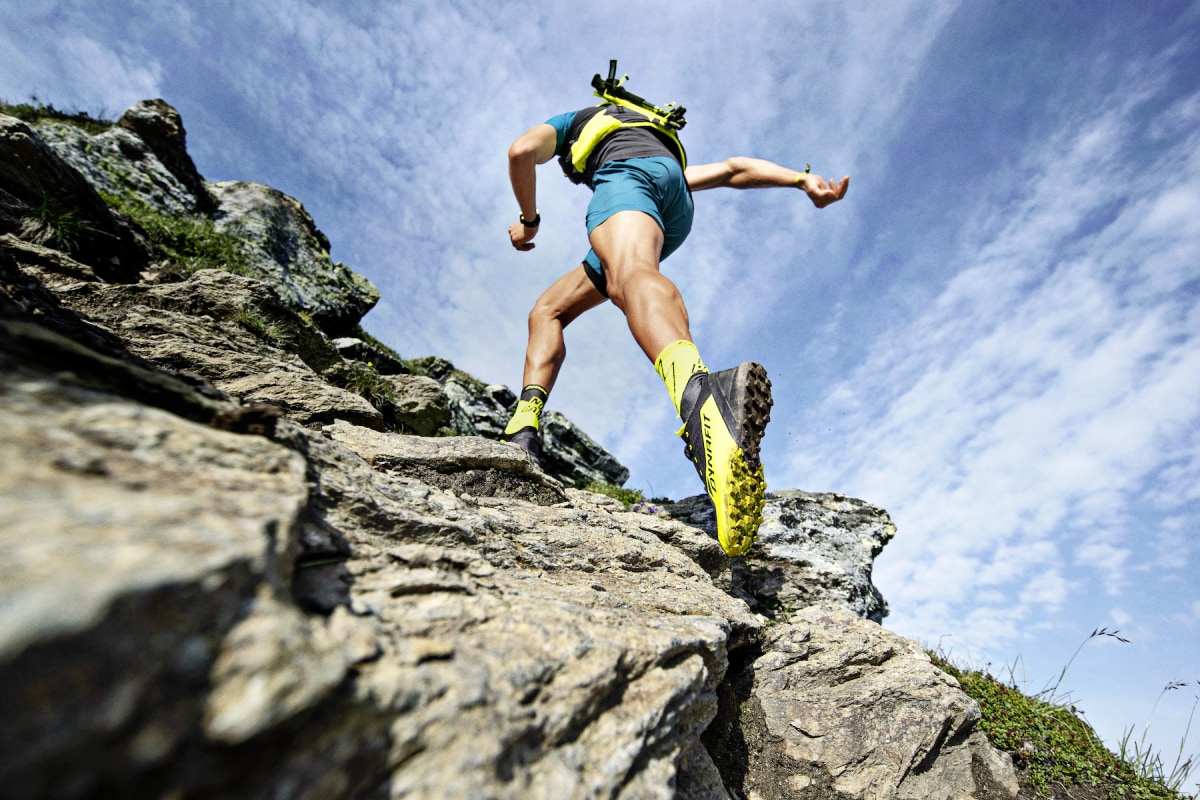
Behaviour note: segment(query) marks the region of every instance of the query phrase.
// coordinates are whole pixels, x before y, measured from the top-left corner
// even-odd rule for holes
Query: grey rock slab
[[[348,419],[358,423],[381,427],[383,418],[378,409],[356,394],[330,386],[312,373],[283,369],[276,369],[227,380],[213,380],[214,384],[223,391],[248,403],[260,403],[278,406],[291,418],[302,424],[315,424],[334,419]]]
[[[351,448],[377,469],[412,477],[447,490],[478,496],[519,498],[545,505],[563,502],[567,499],[560,484],[537,468],[524,451],[515,446],[477,437],[452,437],[432,438],[407,435],[379,433],[343,422],[338,422],[323,428],[327,436]]]
[[[57,294],[65,304],[122,336],[131,352],[164,369],[198,375],[222,391],[247,403],[274,405],[301,424],[315,424],[341,418],[381,428],[383,415],[361,396],[327,383],[316,370],[341,362],[341,356],[320,331],[284,304],[272,288],[260,281],[215,270],[201,270],[182,282],[147,286],[113,286],[83,282],[61,287]],[[262,326],[278,325],[274,340]]]
[[[260,587],[249,613],[227,633],[210,672],[213,687],[206,700],[203,729],[208,739],[226,744],[241,743],[305,710],[317,705],[345,678],[354,655],[327,628],[320,618],[307,618],[292,605],[280,601],[271,587],[265,585]]]
[[[308,499],[304,463],[296,454],[262,437],[233,434],[183,420],[167,412],[64,386],[55,379],[0,372],[0,544],[8,562],[0,580],[0,683],[0,748],[5,754],[0,780],[14,796],[71,796],[114,776],[113,769],[135,773],[161,763],[186,742],[204,702],[207,673],[225,636],[260,583],[283,587],[300,544],[290,535]]]

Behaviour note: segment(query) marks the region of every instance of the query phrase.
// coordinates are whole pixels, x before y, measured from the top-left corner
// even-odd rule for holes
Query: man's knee
[[[552,320],[554,316],[550,312],[547,304],[543,302],[542,298],[539,298],[530,310],[528,316],[528,326],[531,331]]]
[[[571,321],[572,317],[569,312],[569,306],[563,302],[563,298],[557,293],[549,289],[536,300],[528,315],[528,323],[530,330],[536,330],[551,325],[564,327]]]
[[[548,321],[555,319],[561,314],[562,304],[561,300],[553,287],[540,295],[530,310],[529,316],[531,324],[535,319]]]
[[[609,278],[609,294],[614,303],[624,310],[627,303],[639,297],[647,299],[671,300],[680,296],[677,288],[672,281],[660,273],[654,264],[653,268],[634,269],[625,271],[617,278],[616,274]]]

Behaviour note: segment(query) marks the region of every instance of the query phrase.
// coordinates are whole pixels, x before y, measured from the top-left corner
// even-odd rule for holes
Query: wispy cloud
[[[986,618],[987,624],[969,626],[976,647],[999,646],[1014,637],[1016,622],[1060,607],[1068,586],[1093,576],[1109,595],[1122,592],[1139,549],[1132,505],[1152,481],[1168,478],[1180,494],[1155,493],[1160,512],[1186,507],[1197,483],[1195,430],[1200,417],[1200,345],[1196,332],[1200,223],[1196,133],[1181,137],[1153,159],[1130,159],[1144,130],[1168,130],[1193,113],[1194,99],[1188,97],[1142,124],[1135,123],[1150,93],[1144,83],[1122,87],[1096,107],[1062,118],[1056,132],[1020,166],[1021,193],[978,209],[950,258],[962,265],[929,307],[879,339],[850,378],[831,388],[809,420],[813,425],[835,420],[837,450],[821,447],[795,457],[790,472],[799,480],[840,486],[886,505],[897,519],[901,535],[880,561],[879,576],[901,627],[926,633],[955,629],[959,615]],[[997,580],[1009,586],[1024,585],[1015,604],[1006,596],[1006,610],[981,608],[979,588]]]
[[[44,28],[35,28],[31,38],[29,32],[4,23],[4,15],[0,13],[0,46],[6,54],[3,64],[4,77],[0,81],[0,95],[10,102],[28,102],[32,96],[70,111],[81,110],[100,116],[118,113],[135,100],[161,95],[162,70],[158,62],[142,53],[116,50],[81,30],[58,30],[49,20]]]

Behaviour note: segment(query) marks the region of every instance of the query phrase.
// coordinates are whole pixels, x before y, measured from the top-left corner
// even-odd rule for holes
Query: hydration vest
[[[568,131],[563,153],[559,157],[559,162],[566,177],[575,183],[585,183],[590,187],[596,169],[604,162],[631,158],[668,155],[676,159],[686,169],[686,152],[674,128],[668,126],[653,112],[608,102],[599,106],[578,112]]]

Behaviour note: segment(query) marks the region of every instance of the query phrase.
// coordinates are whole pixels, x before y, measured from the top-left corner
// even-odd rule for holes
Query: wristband
[[[519,213],[519,221],[527,228],[537,228],[540,224],[540,211],[535,211],[535,216],[532,221],[528,221],[524,218],[523,213]]]
[[[800,182],[811,172],[811,164],[806,164],[806,170],[802,173],[799,174],[792,184],[799,186]]]

